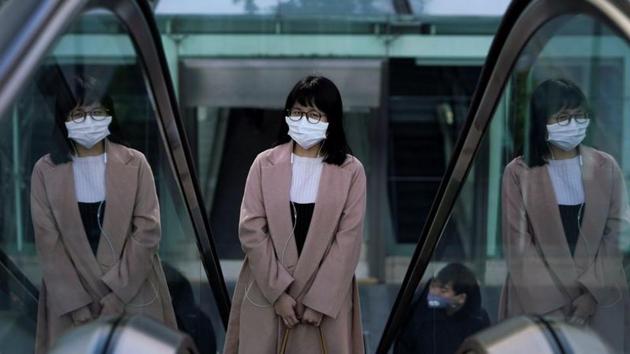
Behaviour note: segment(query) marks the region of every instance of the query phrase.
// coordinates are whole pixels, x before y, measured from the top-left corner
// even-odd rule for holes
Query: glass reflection
[[[501,301],[499,315],[501,319],[523,314],[538,314],[558,318],[577,325],[589,325],[618,351],[624,350],[624,331],[617,332],[625,327],[624,308],[628,298],[628,289],[619,246],[619,236],[628,230],[630,219],[624,177],[615,159],[608,154],[583,144],[590,121],[586,118],[589,104],[580,88],[571,81],[563,79],[553,79],[542,82],[533,92],[531,100],[528,149],[523,157],[518,157],[507,165],[504,172],[502,192],[503,212],[503,243],[509,272]]]
[[[462,262],[473,271],[479,281],[482,307],[487,311],[491,324],[519,315],[542,315],[591,329],[609,345],[614,353],[625,353],[629,351],[630,322],[627,269],[630,239],[628,224],[630,217],[627,195],[627,177],[630,170],[630,136],[627,68],[630,61],[628,44],[600,23],[586,16],[564,16],[547,23],[530,41],[518,59],[456,203],[429,268],[418,290],[420,294],[428,285],[432,274],[452,262]],[[411,315],[398,340],[399,345],[411,331],[419,337]],[[439,330],[441,322],[435,319],[426,331]],[[461,248],[462,240],[469,246]]]
[[[154,317],[191,335],[201,353],[216,353],[223,340],[222,325],[196,246],[194,230],[159,130],[158,120],[145,84],[141,64],[136,58],[132,43],[126,35],[118,35],[105,43],[92,39],[82,24],[103,21],[109,25],[117,24],[114,16],[99,15],[83,15],[60,40],[36,72],[33,79],[14,103],[10,112],[0,118],[0,183],[6,196],[0,206],[0,270],[4,270],[5,254],[25,276],[22,281],[33,287],[41,285],[39,311],[30,311],[21,288],[12,287],[15,280],[0,276],[0,336],[10,352],[32,353],[36,342],[41,353],[69,328],[102,315],[141,314]],[[126,33],[119,24],[116,33]]]
[[[55,99],[54,140],[51,153],[44,156],[34,166],[31,181],[31,214],[38,257],[44,275],[40,291],[36,345],[35,353],[46,353],[61,335],[71,328],[87,323],[98,317],[140,314],[148,315],[176,329],[176,322],[165,278],[157,252],[161,236],[159,206],[152,171],[144,155],[121,144],[113,100],[97,77],[71,76],[63,78]]]

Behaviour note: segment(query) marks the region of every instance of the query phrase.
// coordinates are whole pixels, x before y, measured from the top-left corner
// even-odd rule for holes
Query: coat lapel
[[[106,177],[106,202],[102,230],[96,258],[105,272],[118,261],[126,239],[130,231],[137,187],[138,166],[129,164],[131,157],[128,152],[119,145],[107,142],[106,147],[107,154]]]
[[[526,187],[524,195],[525,204],[533,231],[533,235],[549,265],[568,291],[575,290],[577,274],[572,256],[569,249],[552,183],[546,166],[531,168],[523,183]]]
[[[580,273],[584,272],[595,256],[603,234],[609,208],[610,192],[611,189],[609,176],[596,175],[601,171],[592,149],[587,147],[580,147],[583,163],[582,169],[585,198],[585,208],[578,241],[575,252],[575,256],[576,264]]]
[[[263,167],[261,173],[261,181],[266,214],[271,237],[276,248],[276,254],[278,258],[290,273],[292,274],[297,262],[298,256],[296,243],[293,237],[290,202],[289,198],[292,174],[292,168],[290,159],[292,151],[292,144],[286,144],[278,148],[277,155],[272,158],[272,165]]]
[[[50,196],[52,210],[58,223],[61,238],[63,239],[64,245],[70,252],[71,257],[77,266],[79,272],[87,270],[98,277],[102,274],[88,241],[79,210],[75,190],[74,176],[71,162],[58,165],[50,171],[47,181],[47,191],[54,194]]]
[[[290,294],[295,298],[300,297],[319,267],[325,255],[333,240],[345,202],[351,179],[351,175],[338,166],[325,163],[323,167],[316,201],[312,219],[307,235],[302,253],[297,264],[294,275],[295,281],[291,287]]]

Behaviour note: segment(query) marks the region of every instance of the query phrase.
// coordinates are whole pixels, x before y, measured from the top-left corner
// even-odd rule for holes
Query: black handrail
[[[2,279],[1,286],[7,289],[1,289],[14,296],[23,304],[29,318],[35,319],[37,315],[38,302],[39,292],[37,288],[26,276],[6,253],[2,250],[0,250],[0,279]]]
[[[377,353],[387,353],[406,318],[415,290],[426,270],[469,171],[492,117],[510,73],[520,53],[537,30],[546,23],[559,16],[570,14],[587,14],[599,19],[621,34],[627,41],[630,37],[630,2],[615,0],[513,0],[505,14],[493,41],[474,93],[472,99],[465,125],[460,135],[451,161],[443,178],[433,203],[391,313],[377,349]]]

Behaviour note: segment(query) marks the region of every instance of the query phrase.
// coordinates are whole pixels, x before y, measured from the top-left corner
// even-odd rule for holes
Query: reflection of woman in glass
[[[112,101],[92,79],[75,78],[59,89],[55,110],[56,145],[53,152],[41,158],[34,167],[31,184],[31,205],[36,244],[43,275],[38,314],[36,353],[44,353],[64,331],[103,315],[136,314],[148,315],[175,327],[175,319],[163,272],[157,254],[160,237],[160,212],[152,172],[143,154],[114,142],[115,135],[110,136],[109,127],[116,134],[115,116]]]
[[[339,90],[327,78],[310,76],[298,82],[288,96],[285,106],[286,114],[283,138],[286,143],[261,153],[254,161],[247,178],[241,210],[239,237],[246,258],[235,290],[226,338],[224,353],[277,354],[286,338],[286,353],[321,353],[321,344],[325,345],[329,353],[342,354],[363,354],[362,330],[358,292],[354,275],[361,249],[366,193],[366,179],[363,167],[359,160],[350,155],[342,124],[342,102]]]
[[[609,154],[581,145],[590,121],[585,96],[576,85],[566,80],[548,80],[538,86],[532,95],[530,138],[525,156],[515,159],[506,167],[503,178],[503,239],[508,268],[508,277],[502,296],[500,315],[505,318],[521,314],[539,314],[559,317],[573,323],[591,325],[615,350],[623,352],[625,338],[629,338],[628,289],[618,244],[619,236],[628,230],[630,218],[623,175],[615,160]]]

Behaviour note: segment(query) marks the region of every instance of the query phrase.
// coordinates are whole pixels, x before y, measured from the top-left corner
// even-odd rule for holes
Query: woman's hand
[[[574,310],[571,316],[568,320],[568,322],[577,325],[584,325],[589,321],[590,317],[594,315],[597,305],[597,303],[593,297],[589,292],[585,292],[573,301],[573,306]]]
[[[86,305],[72,312],[71,311],[71,316],[73,323],[77,326],[84,324],[92,320],[93,318],[90,310],[88,306]]]
[[[114,316],[123,314],[124,310],[124,303],[115,293],[111,292],[100,300],[100,304],[102,305],[100,316],[107,316],[114,315]]]
[[[321,323],[323,316],[323,314],[319,312],[309,308],[306,308],[303,315],[302,320],[303,323],[312,325],[316,327],[319,327]]]
[[[295,311],[296,302],[289,294],[283,293],[276,301],[273,306],[276,314],[281,317],[284,323],[288,328],[292,328],[299,323]]]

